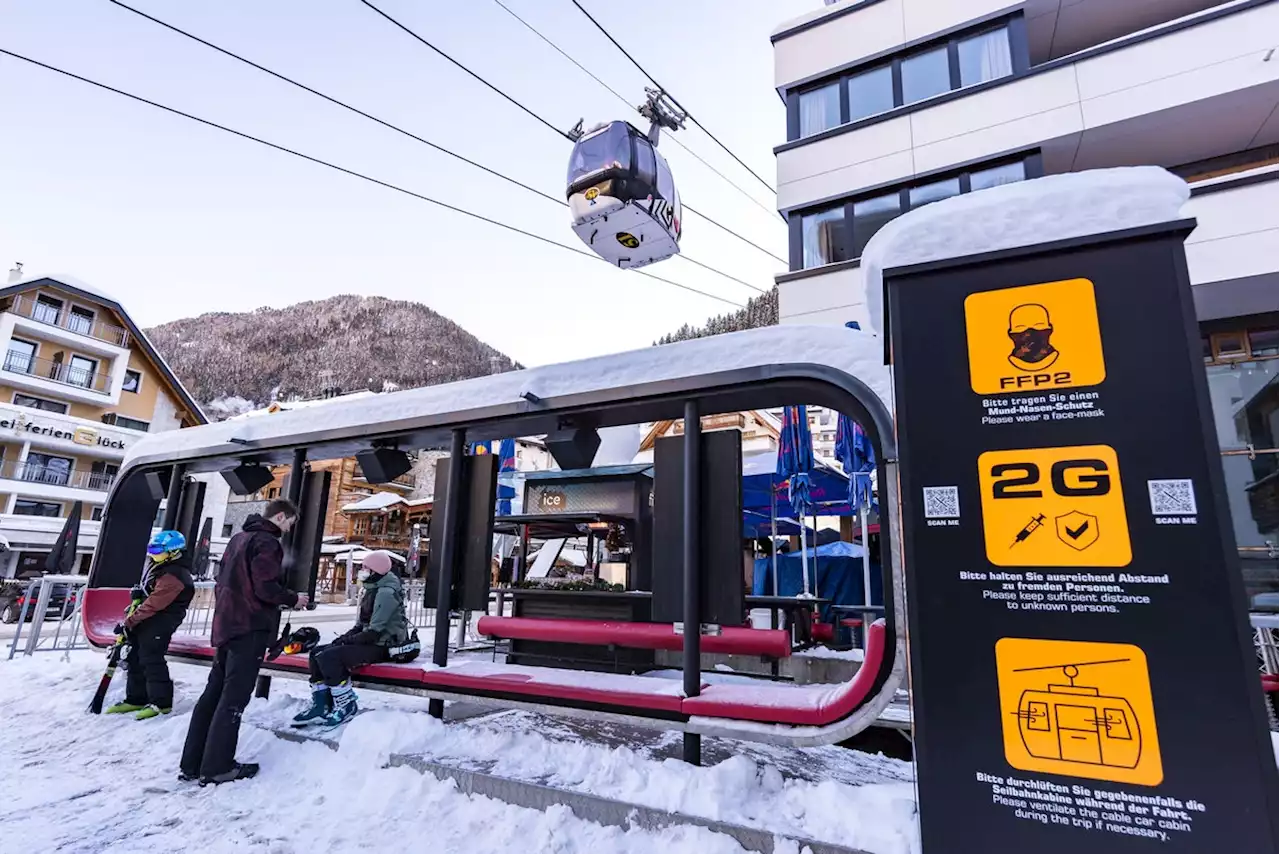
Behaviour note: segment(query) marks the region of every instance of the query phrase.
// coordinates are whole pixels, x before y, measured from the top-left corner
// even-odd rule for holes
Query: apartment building
[[[147,433],[205,423],[200,409],[117,300],[90,286],[64,276],[13,277],[0,291],[0,467],[0,577],[20,576],[43,570],[43,562],[74,501],[83,502],[80,548],[86,559],[95,545],[103,505],[126,451]]]
[[[780,322],[834,324],[868,320],[859,256],[875,230],[906,211],[947,197],[1050,174],[1131,165],[1160,165],[1189,181],[1192,195],[1184,213],[1199,222],[1185,244],[1246,587],[1253,593],[1277,590],[1277,319],[1280,252],[1278,209],[1277,33],[1280,25],[1277,0],[1033,0],[1009,6],[999,0],[831,0],[774,31],[775,85],[787,108],[786,141],[776,147],[778,205],[790,225],[790,271],[778,276]]]

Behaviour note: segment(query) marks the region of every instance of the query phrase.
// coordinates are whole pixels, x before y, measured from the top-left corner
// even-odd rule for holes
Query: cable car
[[[654,123],[647,134],[625,121],[615,121],[595,127],[577,137],[568,168],[567,195],[573,219],[573,230],[593,252],[622,269],[638,268],[678,255],[682,228],[682,209],[670,168],[656,147],[660,127],[677,128],[684,118],[662,105],[660,93],[651,92],[651,100],[640,111]]]
[[[1087,663],[1060,666],[1069,684],[1049,684],[1046,688],[1024,690],[1020,696],[1017,714],[1023,743],[1029,755],[1038,758],[1130,769],[1137,767],[1142,754],[1142,735],[1136,712],[1127,698],[1103,695],[1097,687],[1075,684],[1080,667],[1098,662]]]

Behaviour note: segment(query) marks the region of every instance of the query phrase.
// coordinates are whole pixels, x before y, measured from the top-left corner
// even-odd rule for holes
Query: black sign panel
[[[1185,224],[891,272],[886,276],[897,405],[920,815],[924,854],[943,852],[1275,852],[1277,776],[1234,552],[1183,250]]]

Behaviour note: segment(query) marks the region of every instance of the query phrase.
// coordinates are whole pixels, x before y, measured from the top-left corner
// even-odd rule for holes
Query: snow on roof
[[[1191,191],[1185,181],[1157,166],[1139,166],[1053,175],[952,197],[912,211],[889,222],[870,239],[861,256],[871,328],[877,336],[883,334],[883,270],[893,268],[1145,226],[1176,220]]]
[[[405,503],[403,498],[399,495],[387,492],[378,492],[353,503],[345,505],[341,508],[342,512],[363,512],[385,510],[397,504]]]
[[[285,401],[275,401],[271,405],[243,413],[226,420],[235,420],[258,417],[298,409],[304,409],[332,405],[340,405],[377,395],[376,391],[364,390],[329,398],[321,398],[305,400]],[[272,406],[276,408],[276,412],[272,413]]]
[[[75,277],[59,273],[41,273],[25,276],[15,282],[8,283],[5,287],[17,287],[33,283],[42,280],[52,280],[77,289],[93,296],[119,304],[121,303],[115,296],[100,288],[89,284]]]
[[[276,441],[303,444],[319,441],[319,436],[362,435],[372,425],[399,422],[405,425],[430,425],[447,416],[451,420],[463,419],[470,413],[518,404],[525,392],[546,399],[691,379],[709,374],[754,368],[774,369],[786,363],[826,366],[858,378],[880,397],[887,411],[892,411],[888,369],[883,363],[883,344],[870,334],[841,327],[784,325],[737,332],[575,361],[386,394],[376,394],[354,401],[338,400],[342,405],[313,407],[303,411],[285,411],[268,418],[252,418],[154,434],[134,444],[125,458],[125,468],[142,459],[162,460],[204,454],[244,453],[244,443],[251,445]]]

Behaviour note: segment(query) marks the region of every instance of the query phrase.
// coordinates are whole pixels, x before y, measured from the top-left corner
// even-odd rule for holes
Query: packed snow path
[[[176,781],[176,765],[193,703],[208,676],[205,667],[171,665],[177,688],[174,715],[140,723],[127,716],[90,716],[84,710],[105,663],[101,653],[78,652],[68,661],[49,655],[0,663],[0,714],[6,726],[0,749],[0,816],[6,829],[0,851],[135,852],[142,850],[291,854],[318,851],[400,850],[410,843],[430,841],[435,852],[504,852],[717,854],[744,851],[733,838],[696,827],[625,831],[577,819],[565,806],[539,812],[457,792],[454,786],[405,767],[385,767],[391,754],[409,755],[592,794],[886,854],[918,852],[909,764],[835,747],[790,751],[754,745],[738,753],[726,742],[708,754],[726,760],[698,769],[667,758],[669,735],[641,745],[625,731],[588,741],[576,724],[510,711],[443,725],[428,716],[422,699],[362,690],[362,701],[370,709],[337,734],[337,751],[324,744],[280,740],[270,730],[284,729],[308,690],[300,680],[275,679],[270,701],[253,700],[242,728],[239,758],[263,763],[256,780],[205,789]],[[123,675],[118,673],[109,703],[123,692]],[[792,842],[775,850],[800,854]]]

